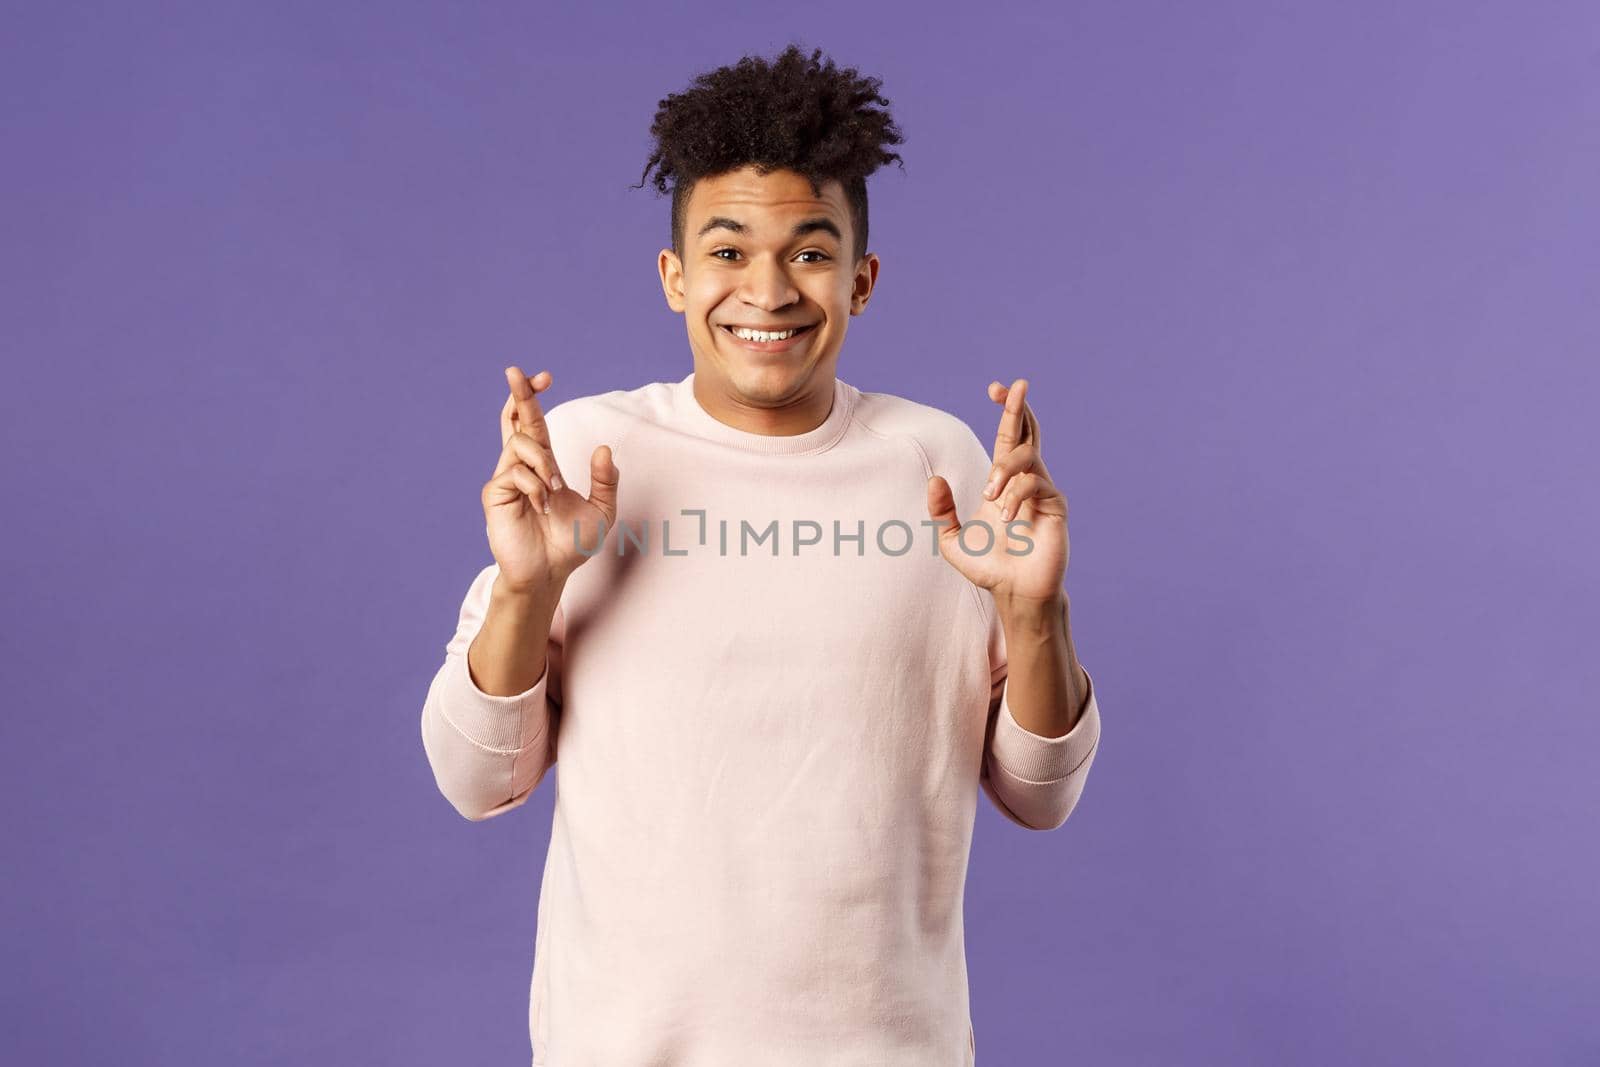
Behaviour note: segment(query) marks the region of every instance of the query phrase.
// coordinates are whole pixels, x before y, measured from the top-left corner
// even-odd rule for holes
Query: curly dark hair
[[[654,166],[657,195],[672,191],[671,234],[673,251],[682,257],[686,206],[695,182],[752,164],[763,175],[779,169],[792,170],[807,178],[816,197],[827,180],[840,180],[849,204],[857,262],[866,252],[868,229],[867,176],[892,160],[905,169],[900,156],[884,147],[905,142],[887,111],[870,106],[891,104],[878,93],[882,79],[861,76],[855,68],[837,69],[831,59],[819,63],[820,47],[807,58],[794,42],[772,61],[751,56],[696,77],[690,88],[660,100],[650,131],[656,143],[637,188],[643,187]]]

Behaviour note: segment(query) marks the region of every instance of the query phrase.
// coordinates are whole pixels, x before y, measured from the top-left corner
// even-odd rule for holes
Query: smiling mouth
[[[790,338],[800,336],[815,328],[816,324],[814,323],[805,326],[797,327],[787,327],[786,329],[794,331]],[[744,338],[739,338],[730,324],[719,324],[721,328],[733,335],[736,339],[745,340]],[[776,333],[785,332],[782,330],[765,330],[760,332]]]

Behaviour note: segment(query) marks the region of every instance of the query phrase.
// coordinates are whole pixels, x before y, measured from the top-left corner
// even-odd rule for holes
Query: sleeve
[[[1003,631],[987,591],[982,595],[989,614],[989,643],[991,670],[991,699],[979,782],[997,809],[1012,822],[1027,829],[1053,830],[1065,823],[1081,797],[1100,740],[1100,718],[1092,676],[1085,706],[1072,729],[1060,737],[1050,738],[1027,731],[1012,716],[1006,697],[1007,672]]]
[[[979,589],[979,601],[986,618],[991,687],[979,784],[998,810],[1010,821],[1029,830],[1053,830],[1063,825],[1080,798],[1099,744],[1100,718],[1092,676],[1086,704],[1072,730],[1060,737],[1050,738],[1027,731],[1013,717],[1006,697],[1007,661],[1004,633],[990,592]],[[970,499],[975,505],[992,465],[991,453],[968,427],[963,441],[968,461],[957,465],[959,482],[950,481],[959,506]]]
[[[564,615],[559,605],[553,618],[545,670],[532,687],[520,694],[499,696],[482,693],[470,674],[467,652],[484,621],[498,567],[491,563],[472,582],[461,607],[455,634],[445,646],[445,659],[432,680],[422,709],[421,730],[425,753],[440,792],[466,820],[483,821],[523,805],[555,761],[560,708],[559,691],[561,639],[564,632]]]

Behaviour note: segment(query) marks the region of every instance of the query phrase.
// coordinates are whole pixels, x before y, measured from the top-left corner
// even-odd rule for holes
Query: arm
[[[447,645],[445,660],[431,683],[422,710],[421,729],[425,752],[440,792],[464,818],[480,822],[524,804],[555,760],[559,715],[559,663],[564,622],[560,608],[560,589],[518,595],[501,587],[498,565],[491,564],[477,575],[463,602],[456,631]]]
[[[993,673],[981,784],[998,810],[1017,825],[1036,830],[1056,829],[1066,821],[1080,798],[1099,743],[1100,719],[1092,681],[1078,660],[1071,640],[1068,602],[1064,589],[1056,602],[1003,602],[996,604],[991,620],[991,654],[1000,660]],[[985,595],[986,606],[995,602]]]
[[[1063,825],[1078,801],[1100,739],[1100,718],[1092,682],[1073,650],[1063,581],[1070,555],[1066,498],[1054,484],[1041,456],[1039,421],[1025,401],[1028,380],[1018,378],[1010,388],[991,381],[988,396],[1004,406],[991,455],[964,423],[953,434],[949,458],[940,457],[955,482],[929,472],[928,513],[941,524],[938,547],[943,557],[977,588],[988,631],[991,694],[979,782],[1001,812],[1020,826],[1041,831]],[[979,501],[971,520],[999,531],[986,551],[973,554],[961,544],[958,502]],[[1018,538],[1010,523],[1021,522],[1024,533]]]

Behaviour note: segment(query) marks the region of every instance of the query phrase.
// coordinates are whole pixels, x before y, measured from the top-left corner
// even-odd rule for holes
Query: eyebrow
[[[842,235],[838,226],[830,219],[823,217],[815,217],[798,223],[791,232],[791,237],[798,238],[819,231],[828,233],[842,243]],[[697,232],[697,237],[702,237],[714,229],[726,229],[738,234],[744,235],[749,233],[749,227],[734,219],[723,216],[712,216]]]

